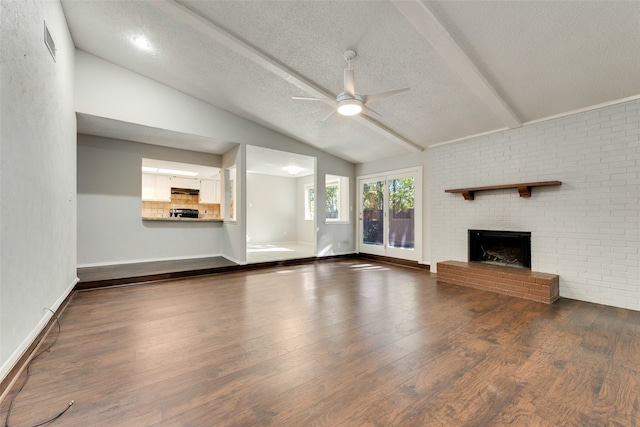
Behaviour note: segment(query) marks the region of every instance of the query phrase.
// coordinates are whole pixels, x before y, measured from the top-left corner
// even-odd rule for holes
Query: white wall
[[[305,186],[310,185],[315,186],[314,180],[314,175],[308,175],[296,179],[296,230],[297,242],[310,244],[314,244],[315,220],[305,220],[305,214],[306,209],[305,202]]]
[[[141,167],[142,157],[219,167],[223,164],[221,156],[207,154],[80,134],[78,138],[78,262],[79,266],[211,256],[222,255],[222,224],[213,222],[198,223],[145,221],[141,220]]]
[[[39,1],[3,1],[0,7],[0,56],[2,63],[0,78],[1,95],[0,118],[0,292],[0,380],[4,378],[24,351],[45,325],[52,315],[44,308],[57,309],[76,282],[76,264],[76,128],[73,100],[74,47],[59,2]],[[43,21],[46,21],[57,48],[55,63],[44,43]]]
[[[444,260],[467,260],[467,229],[523,230],[532,232],[532,270],[560,274],[560,296],[603,304],[640,310],[640,100],[612,106],[430,149],[429,174],[431,178],[431,265]],[[562,186],[533,189],[531,199],[520,198],[516,190],[506,190],[476,193],[475,201],[466,201],[458,194],[444,193],[444,189],[560,179]]]
[[[249,244],[276,242],[297,242],[297,200],[299,196],[297,190],[297,179],[292,177],[285,177],[253,173],[247,173],[247,240]]]
[[[246,145],[241,145],[222,155],[222,164],[223,170],[233,167],[236,167],[235,178],[236,183],[235,185],[236,193],[234,198],[234,202],[236,206],[236,220],[232,221],[225,219],[223,227],[224,232],[223,239],[223,255],[227,258],[239,264],[246,264],[246,206],[245,202],[246,192],[246,152]],[[225,193],[225,197],[228,193],[227,188],[229,184],[226,179],[224,172],[222,183]]]

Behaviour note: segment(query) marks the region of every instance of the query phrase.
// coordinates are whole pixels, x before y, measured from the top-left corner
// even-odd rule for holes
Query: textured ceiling
[[[295,176],[297,178],[315,174],[315,158],[309,156],[252,146],[247,146],[247,172],[252,173],[289,177]],[[297,173],[293,174],[288,171],[288,167],[295,167]]]
[[[507,127],[640,94],[640,25],[640,2],[606,2],[460,1],[456,2],[322,1],[61,1],[76,47],[335,155],[359,163],[417,151],[431,145]],[[291,96],[315,96],[313,90],[334,96],[342,91],[343,68],[347,65],[341,55],[348,47],[356,50],[359,56],[354,62],[356,89],[361,94],[410,87],[409,93],[381,100],[370,106],[382,116],[373,118],[333,116],[321,121],[333,108],[326,102],[293,101]],[[169,133],[159,144],[221,154],[227,146],[200,137],[172,139]],[[105,128],[126,138],[130,125],[85,117],[79,124],[84,132],[109,136]],[[154,51],[145,54],[130,43],[132,35],[144,33],[150,40]],[[136,127],[136,140],[144,139],[144,129]]]
[[[508,2],[439,2],[430,6],[443,24],[523,122],[530,121],[610,101],[640,94],[640,79],[634,77],[640,68],[640,1],[609,2],[611,1]]]

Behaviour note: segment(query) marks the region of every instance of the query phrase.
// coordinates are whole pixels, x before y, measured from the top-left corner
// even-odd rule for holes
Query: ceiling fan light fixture
[[[347,116],[351,116],[356,115],[362,112],[363,108],[363,102],[357,99],[345,99],[338,102],[338,106],[337,110],[339,114]]]

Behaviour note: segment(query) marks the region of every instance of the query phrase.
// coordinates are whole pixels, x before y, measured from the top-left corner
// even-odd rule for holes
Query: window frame
[[[326,188],[331,187],[337,187],[337,218],[326,218],[328,198],[327,196],[325,200],[325,224],[350,224],[350,210],[351,212],[349,201],[349,177],[343,176],[328,174],[325,177],[325,197],[327,194]]]
[[[304,221],[313,221],[315,217],[315,206],[316,200],[315,187],[313,183],[304,185],[304,196],[305,200],[304,213]],[[309,194],[313,194],[313,199],[312,201]]]

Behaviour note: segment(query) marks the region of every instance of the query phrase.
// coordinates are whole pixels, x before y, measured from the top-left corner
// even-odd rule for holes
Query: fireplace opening
[[[469,234],[468,246],[469,250],[469,262],[478,262],[497,265],[531,269],[531,232],[505,231],[483,230],[468,230]]]

